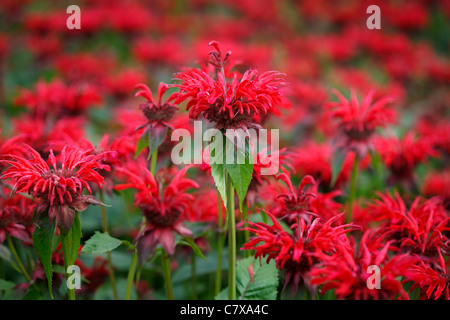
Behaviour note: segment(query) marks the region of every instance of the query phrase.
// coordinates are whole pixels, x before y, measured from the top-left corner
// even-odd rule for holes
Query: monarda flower
[[[426,176],[422,189],[425,196],[429,197],[438,196],[442,199],[445,206],[447,210],[450,210],[450,170],[448,169],[442,172],[433,172]]]
[[[327,221],[320,219],[315,219],[311,224],[300,218],[299,222],[290,226],[293,230],[292,234],[288,233],[271,213],[266,211],[273,223],[271,226],[263,223],[257,223],[249,222],[249,227],[244,228],[255,234],[248,243],[244,244],[242,250],[255,250],[255,258],[267,257],[267,262],[273,259],[276,263],[277,268],[284,271],[286,277],[285,282],[285,286],[292,281],[295,291],[302,279],[310,291],[313,289],[309,285],[309,280],[306,276],[313,266],[319,262],[318,257],[320,252],[329,255],[333,255],[344,250],[341,248],[349,245],[344,234],[348,232],[353,228],[352,224],[333,226],[331,225],[341,218],[342,214],[338,215]]]
[[[439,198],[424,199],[420,197],[416,198],[408,209],[406,205],[401,197],[395,192],[395,197],[385,194],[378,194],[381,200],[376,200],[368,207],[368,211],[372,216],[375,221],[381,221],[380,229],[387,240],[395,240],[395,245],[403,251],[415,255],[434,260],[441,252],[445,252],[448,256],[450,253],[450,239],[445,235],[450,229],[450,220]]]
[[[229,60],[230,51],[223,58],[218,42],[212,41],[209,45],[213,46],[215,50],[211,51],[209,63],[216,67],[216,79],[203,70],[199,69],[193,69],[176,74],[174,78],[182,82],[173,86],[180,88],[180,92],[175,98],[174,104],[178,104],[187,100],[187,109],[191,118],[196,119],[201,115],[218,129],[259,128],[259,123],[262,117],[272,108],[281,103],[282,92],[280,88],[286,85],[282,73],[271,71],[260,74],[255,70],[247,70],[241,77],[235,72],[229,82],[223,67]]]
[[[94,183],[100,186],[104,183],[103,178],[96,170],[101,169],[108,171],[110,167],[101,163],[103,157],[106,153],[91,154],[94,148],[84,150],[71,146],[65,146],[60,155],[60,163],[58,167],[56,157],[51,149],[47,162],[42,159],[37,151],[25,144],[31,156],[31,160],[15,155],[4,155],[5,159],[0,161],[10,165],[4,172],[2,176],[3,179],[11,179],[15,180],[14,189],[18,192],[27,193],[40,201],[36,212],[37,216],[44,212],[48,212],[50,219],[56,218],[58,227],[65,232],[69,231],[73,223],[76,211],[84,211],[89,204],[100,205],[103,204],[92,195],[88,182]],[[85,188],[90,195],[82,195]]]
[[[199,188],[198,183],[183,177],[190,166],[187,166],[178,172],[167,185],[163,189],[163,182],[158,182],[144,165],[130,164],[123,167],[117,168],[117,172],[121,173],[126,177],[127,183],[116,185],[115,190],[121,190],[129,188],[133,188],[138,191],[135,196],[135,205],[139,207],[144,217],[146,218],[144,226],[139,233],[137,239],[138,251],[140,255],[140,259],[143,263],[153,253],[157,245],[161,244],[164,250],[170,255],[174,254],[176,246],[174,232],[186,237],[193,235],[191,231],[182,225],[184,214],[190,204],[194,202],[193,196],[185,192],[190,188]]]
[[[408,278],[404,281],[407,282],[412,281],[411,292],[416,288],[421,288],[422,297],[425,296],[429,299],[439,299],[450,300],[450,269],[444,265],[446,263],[441,263],[442,266],[438,272],[423,262],[421,260],[420,264],[411,266],[410,273],[409,271]]]
[[[145,84],[139,84],[135,87],[140,90],[135,95],[135,97],[140,96],[148,100],[139,106],[148,121],[144,124],[137,127],[136,130],[144,129],[142,135],[142,139],[148,139],[149,148],[152,153],[165,139],[169,128],[174,129],[169,123],[178,109],[178,107],[167,102],[162,102],[162,98],[169,87],[168,85],[161,82],[158,88],[158,102],[154,101],[151,90]]]
[[[0,243],[4,242],[7,236],[10,236],[26,242],[31,242],[32,227],[34,226],[32,222],[32,215],[37,204],[36,202],[21,195],[16,194],[6,198],[0,196]],[[7,194],[9,189],[5,187],[4,194]]]
[[[352,89],[351,99],[347,100],[339,91],[335,90],[333,91],[338,98],[340,102],[332,102],[327,105],[331,109],[330,116],[337,121],[339,126],[344,134],[343,147],[356,151],[361,160],[366,155],[369,150],[373,149],[371,141],[373,134],[378,127],[383,127],[394,121],[395,115],[394,111],[387,106],[395,99],[391,96],[386,96],[373,103],[374,91],[370,91],[365,97],[361,103],[357,100],[356,92]]]
[[[398,182],[404,182],[406,186],[414,182],[414,169],[417,165],[426,161],[429,156],[437,156],[437,152],[433,148],[429,141],[422,138],[416,138],[414,133],[410,132],[400,139],[396,137],[383,138],[381,137],[374,139],[374,144],[384,163],[389,169],[391,173],[391,183]]]
[[[407,254],[398,254],[390,258],[388,254],[390,243],[382,244],[379,237],[373,237],[370,232],[366,232],[361,241],[357,249],[355,245],[343,248],[340,253],[332,256],[325,254],[320,254],[319,256],[321,263],[315,266],[308,275],[311,279],[311,284],[321,286],[319,293],[323,294],[333,289],[335,296],[339,299],[364,300],[409,299],[407,292],[405,291],[399,278],[407,275],[409,267],[419,259]],[[380,289],[369,289],[368,284],[369,277],[373,275],[374,271],[368,272],[368,267],[372,265],[380,267]]]

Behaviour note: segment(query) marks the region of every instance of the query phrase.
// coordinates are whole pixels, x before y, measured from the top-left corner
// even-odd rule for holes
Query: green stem
[[[198,299],[197,288],[197,284],[196,265],[196,255],[193,251],[192,256],[191,271],[192,281],[193,299],[196,300]]]
[[[217,265],[215,283],[215,295],[213,296],[217,296],[220,292],[221,290],[222,280],[222,259],[224,239],[223,228],[223,219],[222,204],[222,200],[219,192],[217,192],[218,198],[218,236],[217,261]]]
[[[137,250],[134,250],[130,266],[127,281],[125,297],[125,300],[130,300],[131,296],[132,286],[133,288],[133,282],[135,274],[137,263],[138,257]]]
[[[228,228],[228,245],[229,253],[228,257],[229,261],[228,276],[228,288],[229,300],[236,300],[236,239],[235,216],[235,203],[234,198],[235,193],[231,180],[227,172],[226,177],[227,199],[227,206]]]
[[[153,176],[155,175],[156,171],[157,158],[158,152],[158,148],[156,148],[152,154],[151,159],[151,166],[150,170]]]
[[[111,253],[109,250],[107,253],[107,262],[109,273],[110,281],[113,293],[114,300],[118,300],[118,295],[115,276],[114,270],[112,262]],[[109,234],[109,231],[105,206],[100,206],[101,213],[102,223],[103,232]],[[104,203],[104,196],[103,191],[100,191],[99,197],[101,202]]]
[[[128,274],[126,290],[125,296],[125,300],[130,300],[133,283],[135,279],[136,269],[137,265],[138,255],[137,249],[135,249],[132,258]],[[153,176],[155,176],[157,159],[158,149],[156,148],[152,154],[151,165],[150,170]],[[145,217],[143,217],[142,220],[142,226],[145,222]]]
[[[348,205],[347,218],[346,216],[347,223],[351,222],[352,219],[353,207],[356,197],[358,178],[359,160],[360,160],[358,155],[356,153],[353,166],[351,174],[351,180],[349,197],[348,201]]]
[[[67,270],[69,266],[70,254],[70,250],[69,241],[68,237],[64,235],[62,231],[61,232],[61,241],[64,259],[64,263],[66,276],[66,280],[68,280],[68,277]],[[71,300],[75,300],[75,290],[73,289],[68,288],[68,299]]]
[[[248,226],[248,213],[249,209],[247,204],[244,200],[243,208],[243,212],[244,228],[247,228]],[[248,243],[250,235],[248,230],[244,230],[244,243]],[[245,255],[246,257],[250,257],[251,255],[251,250],[245,250]]]
[[[24,274],[28,281],[32,280],[25,268],[16,250],[13,242],[10,236],[8,234],[7,239],[8,245],[22,273]]]
[[[171,273],[170,258],[167,253],[163,248],[162,250],[162,263],[164,278],[165,286],[168,300],[174,300],[172,285],[171,278]]]

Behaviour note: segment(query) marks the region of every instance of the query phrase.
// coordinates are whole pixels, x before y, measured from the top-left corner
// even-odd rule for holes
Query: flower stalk
[[[229,258],[228,279],[228,290],[229,300],[236,300],[236,238],[235,215],[235,199],[234,195],[235,191],[228,173],[226,175],[227,201],[228,239]]]
[[[351,175],[351,181],[349,194],[348,205],[348,209],[346,219],[347,223],[351,221],[352,219],[353,210],[354,202],[356,198],[356,194],[358,182],[359,164],[360,160],[358,155],[356,153]]]

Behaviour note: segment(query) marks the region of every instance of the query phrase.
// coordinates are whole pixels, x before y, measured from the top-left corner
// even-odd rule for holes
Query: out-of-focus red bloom
[[[135,196],[135,205],[139,207],[146,220],[144,228],[140,232],[137,238],[138,251],[140,255],[141,260],[144,261],[151,255],[158,244],[161,244],[164,249],[170,255],[174,255],[176,243],[175,242],[174,231],[183,236],[193,236],[192,232],[182,225],[183,217],[183,213],[194,200],[193,196],[185,192],[190,188],[199,188],[198,184],[192,180],[184,178],[186,171],[191,167],[187,166],[179,171],[165,187],[162,191],[163,183],[156,180],[148,169],[144,166],[132,163],[117,169],[117,171],[125,176],[127,183],[116,185],[115,190],[121,190],[129,188],[133,188],[138,191]]]
[[[198,69],[194,69],[176,74],[175,79],[182,82],[173,86],[180,88],[180,93],[176,95],[175,103],[178,104],[188,99],[187,109],[191,118],[196,119],[201,115],[206,119],[214,124],[217,129],[240,128],[245,129],[255,127],[259,127],[259,123],[262,116],[268,113],[270,109],[281,102],[282,91],[279,89],[286,84],[281,73],[273,71],[260,74],[255,70],[248,70],[239,78],[235,72],[231,84],[227,82],[226,75],[223,67],[229,56],[229,52],[223,57],[217,42],[213,41],[209,44],[215,48],[210,54],[210,63],[219,69],[216,81],[205,71]]]
[[[136,83],[141,83],[145,81],[146,75],[143,73],[134,69],[125,69],[114,75],[108,75],[103,79],[103,83],[106,88],[106,90],[117,98],[122,99],[130,96],[134,89]]]
[[[398,277],[406,276],[409,268],[418,259],[406,254],[398,254],[390,258],[388,252],[390,243],[384,244],[380,243],[380,238],[373,237],[368,230],[364,235],[357,249],[355,245],[346,247],[338,254],[331,256],[324,254],[320,254],[321,263],[313,268],[308,276],[312,278],[311,285],[324,285],[320,290],[321,295],[334,288],[334,293],[338,299],[345,299],[366,300],[371,299],[375,300],[398,299],[410,299]],[[369,289],[367,283],[368,278],[373,274],[373,271],[368,272],[368,266],[375,265],[380,268],[381,289]]]
[[[379,193],[380,200],[375,200],[369,207],[369,211],[375,221],[382,221],[383,223],[380,227],[386,238],[396,240],[396,245],[401,249],[410,253],[424,257],[436,258],[440,252],[450,253],[450,240],[444,233],[450,230],[450,220],[441,202],[438,198],[424,199],[417,197],[408,209],[402,199],[396,191],[395,198],[387,194],[383,194]]]
[[[343,215],[338,215],[327,221],[320,219],[316,219],[311,223],[306,222],[304,219],[300,219],[298,223],[292,225],[293,235],[284,230],[278,221],[270,212],[266,212],[272,221],[272,226],[262,223],[255,223],[249,222],[249,227],[244,228],[255,234],[248,243],[244,244],[242,250],[255,250],[255,258],[267,257],[267,262],[273,259],[276,263],[277,268],[284,271],[286,276],[285,285],[292,281],[296,290],[302,278],[307,286],[309,286],[309,281],[306,275],[315,264],[319,262],[317,258],[321,252],[327,255],[332,255],[343,250],[348,243],[345,233],[349,232],[352,228],[351,224],[346,225],[332,226]]]
[[[209,189],[205,190],[201,190],[194,194],[195,201],[192,207],[196,210],[186,210],[186,218],[191,222],[208,222],[213,224],[217,224],[218,220],[218,195],[215,189]],[[222,218],[225,222],[225,208],[221,202],[222,212]]]
[[[387,106],[395,99],[391,96],[386,96],[373,103],[374,91],[370,91],[365,97],[361,103],[357,99],[355,91],[352,89],[352,96],[350,100],[345,99],[340,92],[334,90],[335,95],[339,98],[339,102],[332,102],[327,105],[330,109],[330,116],[338,122],[339,126],[345,135],[344,146],[350,149],[354,149],[362,159],[372,147],[370,141],[374,132],[377,127],[384,127],[388,124],[393,122],[395,115],[394,111]]]
[[[413,171],[416,165],[426,161],[429,156],[437,156],[437,152],[433,148],[429,141],[423,138],[416,138],[414,132],[410,132],[402,138],[392,137],[385,138],[383,137],[378,137],[374,139],[374,143],[375,147],[380,154],[383,162],[389,168],[392,175],[390,180],[397,181],[403,181],[410,182],[413,178]]]
[[[450,155],[450,122],[446,119],[442,120],[434,117],[430,119],[425,118],[421,118],[418,122],[417,126],[420,134],[430,140],[430,141],[438,150],[442,150],[448,155]]]
[[[15,100],[15,104],[19,106],[24,106],[31,111],[35,117],[44,117],[50,113],[59,116],[67,115],[72,116],[78,115],[84,112],[93,105],[97,105],[103,100],[96,87],[88,84],[84,85],[75,85],[67,86],[62,82],[57,80],[47,83],[41,80],[36,85],[35,91],[22,89],[19,95]]]
[[[448,169],[442,172],[435,172],[428,175],[425,179],[422,189],[425,196],[430,197],[437,196],[441,197],[447,210],[450,210],[450,170]]]
[[[329,143],[317,143],[310,141],[303,144],[292,152],[292,165],[300,175],[310,175],[320,182],[323,186],[329,186],[332,179],[332,162],[334,157],[333,153],[334,149]],[[335,186],[339,185],[347,180],[350,174],[354,159],[354,153],[348,153],[343,163],[341,170],[337,175]]]
[[[83,130],[84,120],[82,117],[66,118],[59,119],[56,121],[47,121],[41,118],[25,117],[13,121],[16,136],[19,141],[28,144],[42,155],[48,155],[50,149],[60,153],[66,144],[75,145],[83,148],[87,148],[91,147],[91,143],[85,138],[85,134]]]
[[[81,274],[86,281],[82,284],[80,290],[76,292],[79,294],[85,294],[89,293],[92,294],[96,292],[99,286],[101,286],[109,275],[109,272],[107,268],[107,260],[102,257],[95,257],[92,267],[88,267],[80,261],[76,263],[80,268]]]
[[[412,292],[415,288],[421,288],[423,297],[424,293],[428,299],[440,299],[449,300],[450,280],[450,272],[446,270],[445,265],[444,264],[444,268],[439,271],[433,269],[421,261],[420,264],[411,266],[411,269],[405,282],[413,281],[411,289]]]
[[[103,204],[92,195],[82,195],[83,190],[86,189],[91,193],[88,181],[100,185],[104,183],[103,178],[95,169],[110,170],[110,167],[101,163],[104,153],[91,154],[94,148],[85,150],[70,146],[65,146],[61,152],[60,159],[61,165],[57,166],[57,161],[52,149],[46,163],[32,147],[26,146],[32,159],[28,159],[15,155],[4,155],[5,160],[0,161],[10,165],[4,172],[2,176],[3,179],[15,179],[14,189],[18,192],[27,193],[40,200],[37,210],[37,216],[46,211],[51,219],[55,218],[59,228],[66,232],[70,230],[76,211],[84,211],[89,204],[99,205]]]
[[[18,194],[13,195],[13,196],[5,198],[0,195],[0,243],[4,242],[7,235],[11,236],[26,242],[31,242],[31,236],[33,225],[34,227],[32,216],[37,204],[36,202]],[[5,195],[9,192],[9,188],[4,188],[3,192]]]

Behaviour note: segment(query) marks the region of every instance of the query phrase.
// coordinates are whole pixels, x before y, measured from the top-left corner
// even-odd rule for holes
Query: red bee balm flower
[[[377,127],[384,127],[385,125],[394,121],[395,114],[393,110],[386,106],[395,99],[391,96],[387,96],[373,103],[372,103],[375,92],[372,90],[367,94],[361,103],[357,99],[355,91],[352,89],[352,96],[350,101],[346,100],[337,90],[333,91],[340,101],[327,104],[331,109],[330,116],[338,121],[338,123],[346,137],[345,146],[356,150],[361,159],[371,147],[370,142],[372,135]]]
[[[143,166],[134,165],[131,163],[125,167],[117,168],[117,171],[123,173],[127,179],[127,183],[115,186],[115,190],[121,190],[129,188],[134,188],[139,191],[135,196],[135,203],[141,210],[146,219],[145,227],[141,231],[138,236],[137,243],[141,261],[145,261],[152,253],[159,242],[169,255],[173,254],[175,250],[175,238],[173,232],[176,232],[182,236],[193,236],[192,232],[182,225],[182,215],[189,205],[194,199],[192,195],[185,193],[188,188],[199,188],[198,183],[183,177],[190,166],[187,166],[178,172],[162,192],[162,183],[158,183],[148,169]]]
[[[47,211],[51,219],[56,218],[58,227],[66,232],[71,228],[76,211],[84,211],[89,204],[99,205],[103,204],[93,196],[81,194],[85,188],[91,193],[88,182],[93,182],[100,186],[104,183],[103,178],[95,169],[111,170],[108,165],[100,164],[105,152],[92,155],[93,148],[83,150],[67,145],[63,148],[60,157],[61,166],[57,166],[57,162],[52,149],[46,163],[35,150],[29,146],[25,145],[33,158],[29,159],[14,155],[5,155],[12,160],[0,160],[0,161],[12,165],[4,171],[2,179],[15,179],[14,189],[18,192],[27,193],[40,200],[37,210],[38,217],[43,212]]]
[[[271,71],[260,74],[255,70],[247,70],[239,79],[238,74],[234,73],[230,84],[227,80],[223,67],[230,55],[229,51],[223,60],[218,42],[213,41],[209,43],[216,49],[210,52],[210,62],[218,71],[216,80],[204,71],[199,69],[194,69],[176,74],[175,79],[183,82],[174,86],[180,88],[180,92],[176,97],[175,103],[178,104],[185,100],[189,100],[187,106],[191,118],[196,119],[201,115],[214,124],[217,129],[244,129],[258,127],[261,116],[265,115],[275,104],[280,104],[282,93],[279,87],[286,85],[282,73]]]
[[[140,108],[148,121],[144,124],[137,127],[137,130],[145,128],[141,138],[145,140],[148,134],[149,146],[151,151],[158,147],[165,139],[169,128],[174,128],[168,123],[173,117],[178,107],[172,104],[166,102],[162,103],[162,97],[170,86],[161,82],[158,88],[158,103],[155,102],[151,91],[145,84],[139,84],[135,87],[140,90],[135,95],[135,97],[140,96],[148,100],[146,103],[140,105]]]
[[[309,286],[309,280],[305,276],[315,264],[320,261],[316,258],[320,252],[326,253],[328,255],[342,251],[341,247],[349,245],[344,234],[350,231],[353,226],[350,224],[333,227],[332,224],[339,220],[342,215],[338,215],[327,221],[320,219],[316,219],[311,223],[307,223],[304,219],[299,219],[300,224],[293,224],[292,228],[294,229],[292,235],[285,231],[275,217],[271,213],[266,212],[273,222],[272,226],[262,223],[255,223],[249,222],[249,227],[245,229],[255,234],[243,247],[244,250],[256,250],[255,258],[267,256],[267,262],[274,258],[278,269],[284,270],[286,276],[285,285],[287,285],[292,279],[295,290],[298,286],[301,279],[307,280],[304,283]]]

